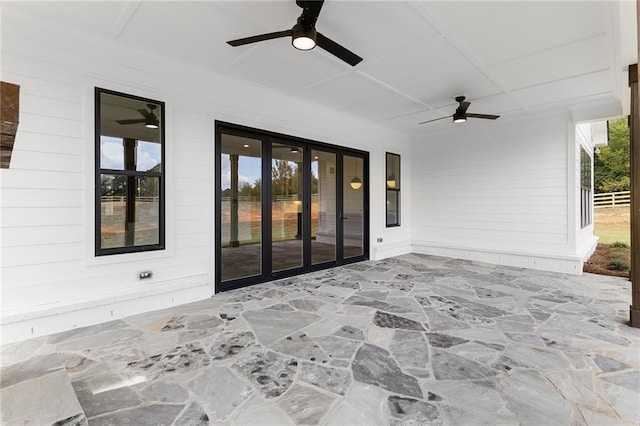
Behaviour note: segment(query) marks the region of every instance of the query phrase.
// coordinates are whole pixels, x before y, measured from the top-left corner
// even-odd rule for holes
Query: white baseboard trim
[[[492,264],[516,267],[578,275],[582,275],[582,270],[583,260],[581,256],[556,253],[542,253],[518,251],[497,250],[455,246],[451,246],[441,243],[425,241],[413,240],[411,246],[412,252],[416,253],[470,260]]]
[[[167,283],[157,283],[151,288],[142,289],[135,292],[125,292],[100,299],[75,301],[62,304],[57,303],[41,306],[35,306],[28,310],[23,310],[19,312],[3,311],[0,326],[1,343],[5,344],[106,322],[138,314],[166,308],[205,299],[213,295],[213,285],[209,283],[207,274],[172,281]]]
[[[372,260],[379,260],[391,257],[410,253],[412,248],[411,241],[401,241],[403,242],[383,243],[375,243],[372,249],[371,256],[370,256]]]

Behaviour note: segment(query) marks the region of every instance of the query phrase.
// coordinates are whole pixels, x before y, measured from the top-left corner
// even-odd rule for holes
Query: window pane
[[[388,226],[399,225],[399,206],[398,199],[399,191],[393,190],[387,190],[386,200],[386,225]]]
[[[366,183],[364,180],[364,161],[362,158],[345,155],[343,157],[343,215],[342,219],[343,229],[343,249],[345,258],[359,256],[364,253],[364,193],[366,189]]]
[[[400,156],[395,154],[387,153],[386,156],[386,184],[388,188],[400,189]]]
[[[163,204],[161,198],[163,183],[162,169],[163,157],[163,119],[164,107],[163,103],[108,91],[96,88],[97,111],[99,119],[97,123],[98,137],[96,144],[96,153],[100,168],[97,172],[99,189],[96,196],[100,211],[98,228],[100,233],[96,239],[96,255],[165,248],[161,208]],[[144,245],[145,249],[135,249]],[[115,251],[110,249],[129,249]],[[153,172],[156,176],[147,176]]]
[[[162,168],[161,159],[161,144],[154,142],[142,141],[138,141],[137,145],[136,166],[137,171],[160,173]]]
[[[272,270],[277,271],[303,266],[303,246],[302,242],[303,218],[302,209],[303,173],[302,169],[303,157],[303,147],[272,143],[271,181],[272,185]]]
[[[261,180],[262,162],[262,141],[238,136],[222,134],[222,151],[221,166],[222,174],[220,183],[222,192],[221,239],[222,260],[221,265],[223,281],[251,276],[260,275],[262,270],[262,184]]]
[[[138,246],[143,245],[148,245],[159,244],[159,187],[160,179],[156,177],[136,177],[136,184],[135,211],[134,245]]]
[[[312,158],[311,169],[311,238],[312,264],[334,261],[336,257],[336,168],[336,154],[317,150],[313,150],[311,154]]]
[[[127,176],[101,175],[101,240],[100,247],[104,249],[111,248],[121,247],[125,246],[126,205],[127,197]]]
[[[124,170],[124,143],[122,138],[110,137],[101,135],[100,140],[100,167],[103,169],[120,170]]]

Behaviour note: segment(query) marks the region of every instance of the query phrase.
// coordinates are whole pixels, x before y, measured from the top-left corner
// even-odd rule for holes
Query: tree
[[[609,120],[609,142],[608,146],[602,147],[599,153],[596,154],[594,160],[594,188],[596,193],[609,192],[626,191],[630,189],[630,162],[629,127],[626,119]]]
[[[289,195],[297,193],[297,166],[295,172],[289,161],[283,160],[275,160],[272,169],[272,189],[273,195]]]

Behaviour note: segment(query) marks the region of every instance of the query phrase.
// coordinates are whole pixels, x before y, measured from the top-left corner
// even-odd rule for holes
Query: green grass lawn
[[[607,208],[600,208],[595,210],[595,218],[594,222],[595,230],[595,234],[600,237],[599,242],[603,244],[610,244],[618,241],[630,244],[630,209],[627,205],[623,207]]]

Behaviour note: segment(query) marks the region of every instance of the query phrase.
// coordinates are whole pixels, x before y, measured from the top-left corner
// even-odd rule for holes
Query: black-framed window
[[[400,155],[386,152],[386,159],[386,227],[400,226],[400,192],[401,186],[400,159]]]
[[[163,102],[98,88],[95,88],[95,252],[97,256],[165,249],[164,199],[165,149],[164,136],[165,106]]]
[[[592,159],[588,152],[581,146],[580,153],[580,191],[581,213],[581,228],[584,228],[592,223]]]

